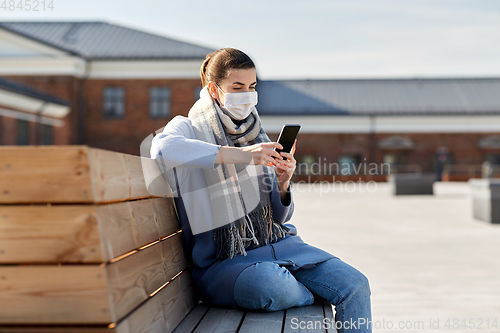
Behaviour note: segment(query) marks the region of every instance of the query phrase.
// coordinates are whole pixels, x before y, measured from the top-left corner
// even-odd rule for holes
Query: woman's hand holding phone
[[[275,167],[275,172],[277,176],[277,180],[279,189],[282,194],[288,189],[290,181],[293,175],[296,168],[296,161],[293,155],[296,149],[296,140],[295,140],[290,153],[283,152],[279,153],[286,159],[280,160],[276,160],[277,164]]]

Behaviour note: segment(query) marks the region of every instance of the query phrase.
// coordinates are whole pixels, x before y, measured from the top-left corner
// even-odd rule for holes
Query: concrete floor
[[[392,321],[393,329],[374,329],[374,332],[490,332],[500,332],[500,226],[473,219],[471,198],[468,184],[457,182],[437,182],[434,186],[434,195],[392,196],[388,183],[372,183],[369,187],[339,184],[320,187],[307,184],[292,184],[295,207],[295,212],[290,222],[296,226],[299,234],[305,242],[328,251],[364,273],[369,278],[372,294],[372,314],[375,327],[390,327]],[[397,330],[400,320],[407,328]],[[473,327],[482,321],[481,331]],[[466,318],[468,327],[459,326]],[[496,318],[497,329],[491,326]],[[424,327],[416,328],[423,321]],[[431,330],[430,321],[434,323]]]

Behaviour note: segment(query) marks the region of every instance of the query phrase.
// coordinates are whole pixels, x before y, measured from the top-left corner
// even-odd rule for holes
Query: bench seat
[[[204,333],[213,332],[256,333],[260,332],[273,333],[281,333],[304,332],[330,333],[337,332],[334,326],[332,306],[327,302],[318,298],[313,305],[302,307],[296,307],[284,310],[272,312],[258,311],[243,311],[232,309],[227,309],[207,306],[201,302],[195,306],[177,327],[173,333]]]

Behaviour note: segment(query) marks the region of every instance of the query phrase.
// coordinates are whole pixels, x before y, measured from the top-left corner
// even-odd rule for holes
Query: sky
[[[259,79],[409,78],[420,77],[500,77],[500,0],[268,0],[238,1],[219,0],[215,1],[185,0],[52,0],[54,9],[39,12],[11,11],[0,8],[0,21],[101,20],[212,48],[232,47],[240,49],[247,53],[255,62]]]

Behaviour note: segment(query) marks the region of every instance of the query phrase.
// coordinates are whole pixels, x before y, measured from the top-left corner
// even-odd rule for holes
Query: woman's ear
[[[207,86],[208,91],[212,97],[212,98],[217,99],[219,99],[218,89],[213,81],[210,81]]]

